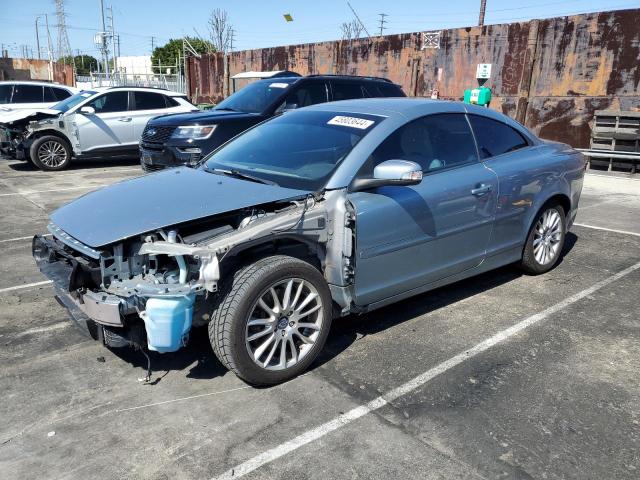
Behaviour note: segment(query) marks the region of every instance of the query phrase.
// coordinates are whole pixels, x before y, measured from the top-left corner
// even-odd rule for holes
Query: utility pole
[[[380,25],[379,30],[379,36],[381,36],[383,35],[383,31],[387,28],[383,26],[388,22],[385,19],[386,15],[387,17],[388,15],[384,13],[381,13],[379,14],[380,18],[380,22],[379,20]]]
[[[51,37],[49,27],[48,19],[48,15],[46,14],[45,13],[45,18],[47,37],[48,50],[49,64],[49,81],[53,81],[54,77],[53,72],[53,55],[51,43]]]
[[[484,24],[485,15],[486,9],[486,0],[481,0],[479,17],[478,26],[483,26]]]
[[[106,31],[104,9],[104,1],[100,0],[101,16],[102,23],[101,40],[101,44],[100,49],[102,54],[104,65],[103,69],[105,73],[107,78],[109,78],[108,53],[106,37]]]
[[[116,47],[115,34],[114,25],[113,10],[112,5],[106,9],[109,11],[109,17],[111,34],[112,44],[112,48],[113,56],[112,54],[113,62],[113,69],[116,73],[118,69],[117,66],[117,56]]]
[[[151,52],[153,55],[153,51],[155,50],[155,37],[153,36],[151,36]]]
[[[231,31],[230,40],[230,51],[232,51],[234,50],[235,32],[235,31],[232,27]]]
[[[38,59],[41,59],[40,48],[39,34],[38,21],[41,17],[40,16],[36,16],[35,23],[36,35],[37,49],[38,55]]]

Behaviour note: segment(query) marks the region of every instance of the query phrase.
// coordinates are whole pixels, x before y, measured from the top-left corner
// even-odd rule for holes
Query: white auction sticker
[[[286,83],[272,83],[268,86],[271,88],[286,88],[290,85]]]
[[[361,118],[344,116],[336,116],[327,122],[328,125],[334,125],[345,126],[364,130],[371,126],[371,125],[375,123],[374,121]]]

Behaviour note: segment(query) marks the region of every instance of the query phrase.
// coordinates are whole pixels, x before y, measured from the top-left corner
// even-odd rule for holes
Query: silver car
[[[225,366],[250,384],[267,385],[279,383],[305,371],[321,351],[334,318],[368,311],[510,263],[517,263],[529,274],[541,274],[553,268],[561,257],[566,234],[575,217],[582,187],[585,163],[582,155],[564,144],[541,141],[517,122],[492,110],[458,103],[417,99],[369,99],[322,104],[287,113],[252,128],[211,153],[199,168],[177,168],[118,183],[84,196],[52,213],[49,237],[35,236],[32,251],[40,270],[56,284],[56,295],[75,321],[109,347],[133,346],[145,351],[174,352],[186,344],[191,326],[206,325],[214,352]]]
[[[0,127],[4,129],[6,138],[2,147],[5,152],[20,159],[29,159],[42,170],[61,170],[67,167],[73,158],[115,156],[137,156],[140,138],[148,121],[158,115],[199,111],[196,107],[187,100],[184,94],[160,89],[136,87],[100,87],[78,93],[56,104],[49,109],[29,109],[6,113],[0,116]]]

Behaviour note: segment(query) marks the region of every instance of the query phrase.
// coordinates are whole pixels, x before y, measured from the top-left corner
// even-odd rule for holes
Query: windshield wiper
[[[231,170],[215,168],[211,168],[205,167],[205,171],[224,175],[247,180],[268,185],[275,186],[279,185],[275,182],[245,173],[238,170],[232,169]]]
[[[241,112],[241,111],[234,108],[228,107],[224,107],[220,108],[214,108],[214,110],[223,111]]]

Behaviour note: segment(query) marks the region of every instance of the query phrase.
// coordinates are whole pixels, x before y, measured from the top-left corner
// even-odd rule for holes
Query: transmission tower
[[[55,0],[58,29],[57,58],[59,59],[65,56],[71,56],[73,58],[66,27],[66,15],[64,7],[64,0]]]

